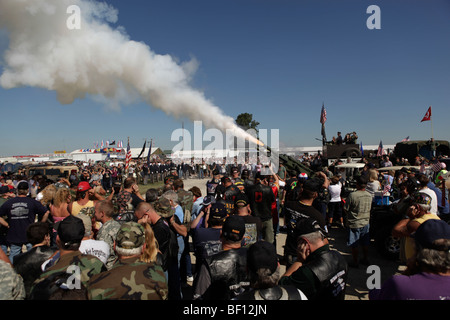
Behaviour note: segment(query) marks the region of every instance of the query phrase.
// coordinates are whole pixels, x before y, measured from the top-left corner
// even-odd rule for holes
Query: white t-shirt
[[[336,183],[338,184],[332,184],[328,187],[330,195],[330,202],[340,202],[341,200],[340,193],[341,195],[342,186],[341,182]]]
[[[110,255],[110,248],[109,244],[102,240],[96,240],[91,239],[87,240],[83,240],[79,248],[79,251],[85,254],[87,254],[95,256],[101,260],[105,265]]]

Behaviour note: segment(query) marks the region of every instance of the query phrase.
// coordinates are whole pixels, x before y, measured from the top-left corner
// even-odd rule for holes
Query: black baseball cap
[[[0,194],[4,194],[10,192],[11,192],[9,187],[7,186],[1,186],[0,189]]]
[[[241,193],[237,195],[235,199],[235,206],[240,207],[244,207],[248,205],[249,204],[249,200],[247,196],[243,193]]]
[[[233,216],[230,216],[226,219],[222,228],[222,234],[225,238],[226,239],[233,241],[241,241],[245,233],[245,223],[242,217],[235,215],[231,215]]]
[[[294,230],[294,233],[297,239],[303,235],[319,231],[325,238],[327,235],[327,233],[325,229],[321,226],[317,220],[311,217],[307,217],[309,218],[303,218],[298,221]]]
[[[228,214],[225,204],[221,202],[216,202],[211,205],[209,216],[210,218],[219,220],[224,219],[226,218]]]
[[[443,220],[433,219],[429,219],[421,224],[416,231],[414,237],[417,243],[423,247],[431,249],[442,250],[434,245],[434,241],[441,239],[450,239],[450,225]],[[448,251],[448,248],[443,249]]]
[[[72,215],[70,215],[63,220],[55,224],[55,229],[59,237],[64,244],[67,245],[75,243],[80,243],[84,236],[85,232],[85,228],[82,220]]]
[[[17,188],[19,190],[25,190],[29,189],[29,183],[25,181],[22,181],[18,183]]]
[[[266,241],[260,240],[251,245],[248,250],[247,255],[247,265],[250,270],[255,273],[259,270],[257,269],[265,268],[269,269],[273,273],[278,269],[278,262],[277,253],[274,245]]]
[[[228,182],[231,182],[231,180],[229,176],[223,176],[221,179],[222,184],[224,184]]]

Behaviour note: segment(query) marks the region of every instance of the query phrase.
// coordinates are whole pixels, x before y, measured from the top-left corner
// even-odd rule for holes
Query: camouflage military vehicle
[[[355,158],[359,158],[362,156],[359,144],[348,144],[336,145],[327,144],[323,146],[323,159],[326,160],[343,159],[347,159],[348,157]]]
[[[407,159],[413,165],[417,156],[422,156],[430,160],[433,156],[433,148],[436,152],[436,156],[445,155],[450,155],[450,145],[448,141],[444,140],[434,140],[434,146],[430,140],[413,140],[409,141],[398,142],[395,147],[393,153],[398,158],[403,158]]]

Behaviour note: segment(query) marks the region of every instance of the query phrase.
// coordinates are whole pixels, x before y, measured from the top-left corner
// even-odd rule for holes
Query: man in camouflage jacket
[[[26,293],[23,280],[21,276],[16,273],[4,251],[0,247],[0,277],[1,281],[0,292],[0,300],[21,300],[25,299],[25,293]]]
[[[127,222],[122,224],[117,234],[115,244],[115,249],[119,259],[110,270],[95,276],[91,278],[88,287],[88,297],[92,300],[167,300],[168,290],[165,276],[161,266],[152,263],[148,263],[140,261],[141,252],[145,249],[145,231],[142,225],[135,222]]]
[[[70,214],[69,216],[54,226],[57,231],[56,242],[58,246],[59,250],[52,258],[45,262],[44,272],[41,275],[35,282],[30,295],[36,299],[44,299],[47,295],[46,288],[50,279],[58,274],[65,273],[72,274],[68,282],[69,289],[80,289],[82,285],[85,287],[91,277],[106,270],[105,264],[95,256],[81,253],[79,247],[85,233],[84,225],[82,220]]]

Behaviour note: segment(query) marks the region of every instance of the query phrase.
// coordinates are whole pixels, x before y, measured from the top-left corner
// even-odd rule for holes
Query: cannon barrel
[[[279,163],[283,164],[290,176],[294,171],[298,174],[302,173],[306,173],[308,176],[312,176],[315,173],[311,169],[303,164],[299,161],[292,157],[286,154],[282,154],[266,145],[264,145],[259,147],[268,150],[268,155],[275,153],[279,160]]]

